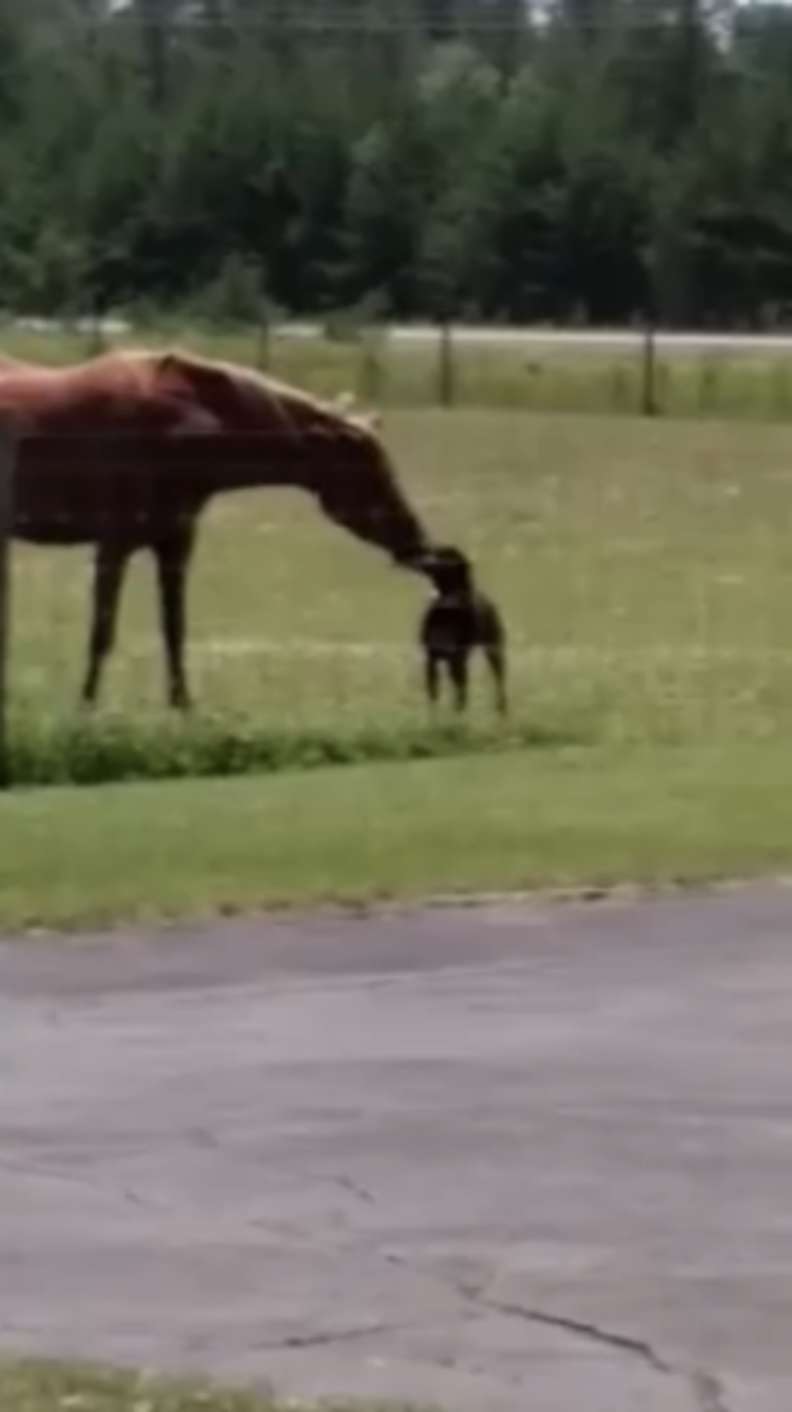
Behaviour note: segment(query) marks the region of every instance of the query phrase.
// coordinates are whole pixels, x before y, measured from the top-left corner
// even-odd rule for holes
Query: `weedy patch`
[[[86,1365],[69,1365],[53,1362],[23,1362],[0,1364],[0,1412],[313,1412],[318,1412],[314,1405],[298,1400],[278,1401],[261,1391],[225,1388],[204,1382],[160,1379],[144,1373],[118,1371]],[[383,1404],[355,1403],[354,1412],[399,1412],[394,1403],[387,1409]],[[353,1412],[336,1401],[333,1412]]]

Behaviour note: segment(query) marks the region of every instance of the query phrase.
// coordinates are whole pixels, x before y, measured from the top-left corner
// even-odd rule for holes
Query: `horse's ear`
[[[177,386],[183,389],[191,389],[193,381],[190,375],[190,368],[188,358],[176,350],[170,350],[156,355],[154,362],[155,373],[158,383],[169,389]]]
[[[171,349],[156,355],[156,364],[158,371],[166,375],[182,371],[187,360],[186,356],[176,350]]]
[[[192,394],[216,413],[221,415],[235,405],[239,394],[227,369],[176,350],[171,350],[159,355],[157,366],[158,378],[165,387],[170,389],[175,386]]]

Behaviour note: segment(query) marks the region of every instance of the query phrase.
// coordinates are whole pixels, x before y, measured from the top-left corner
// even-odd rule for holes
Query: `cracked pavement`
[[[792,1407],[792,888],[765,884],[641,900],[511,903],[347,916],[278,917],[77,939],[38,937],[0,943],[0,1352],[83,1357],[253,1381],[293,1397],[387,1397],[469,1412],[783,1412]]]

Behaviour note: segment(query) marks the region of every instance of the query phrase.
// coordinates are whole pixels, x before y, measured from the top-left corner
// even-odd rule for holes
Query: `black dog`
[[[462,552],[450,546],[437,546],[422,556],[421,567],[436,587],[436,597],[425,612],[420,629],[420,640],[425,654],[425,685],[429,700],[434,704],[438,699],[442,668],[446,670],[454,689],[457,710],[463,710],[467,704],[469,655],[479,646],[484,652],[494,679],[496,708],[503,715],[507,709],[506,685],[505,632],[499,612],[491,600],[476,590],[470,562]]]

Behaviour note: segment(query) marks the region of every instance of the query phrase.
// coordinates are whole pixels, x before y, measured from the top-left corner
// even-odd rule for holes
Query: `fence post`
[[[269,372],[271,365],[271,328],[270,309],[265,295],[260,301],[258,318],[257,357],[257,366],[264,372]]]
[[[651,416],[656,415],[658,411],[656,394],[655,325],[651,319],[645,323],[642,342],[642,370],[641,411],[644,416]]]
[[[371,408],[381,406],[384,383],[383,335],[379,327],[372,324],[363,331],[361,342],[361,355],[358,372],[358,382],[361,398]]]
[[[93,290],[89,290],[86,303],[87,311],[84,324],[85,334],[85,349],[87,357],[95,357],[104,352],[107,346],[103,324],[101,301]]]
[[[446,317],[440,321],[439,332],[438,361],[438,389],[440,406],[449,407],[453,405],[455,398],[455,389],[453,345],[451,323]]]
[[[9,785],[9,771],[7,725],[7,697],[10,611],[10,545],[13,523],[14,479],[17,449],[15,431],[8,421],[0,424],[0,789]]]

